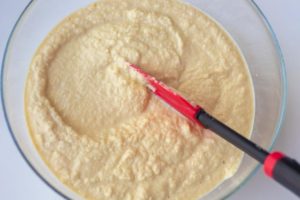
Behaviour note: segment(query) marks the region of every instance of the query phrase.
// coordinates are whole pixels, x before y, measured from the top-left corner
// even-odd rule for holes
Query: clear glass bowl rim
[[[271,144],[267,150],[271,150],[279,134],[284,120],[286,109],[287,89],[287,85],[286,68],[284,59],[280,45],[276,35],[269,21],[261,9],[254,0],[248,0],[250,4],[254,7],[257,13],[262,19],[265,25],[269,31],[275,47],[278,56],[280,60],[281,84],[282,92],[281,99],[280,112],[271,143]],[[28,165],[39,178],[48,186],[60,196],[66,199],[70,199],[70,198],[50,184],[35,168],[26,157],[18,143],[13,132],[10,124],[8,118],[4,96],[4,89],[3,85],[4,77],[4,70],[7,53],[13,35],[23,16],[31,7],[37,0],[31,0],[25,7],[16,21],[9,35],[5,48],[2,61],[1,70],[0,84],[1,102],[2,107],[6,124],[10,134],[17,148],[21,155]],[[260,164],[257,164],[256,166],[246,179],[239,184],[239,186],[230,191],[227,195],[223,197],[223,200],[227,198],[237,191],[242,186],[257,172],[260,167]]]

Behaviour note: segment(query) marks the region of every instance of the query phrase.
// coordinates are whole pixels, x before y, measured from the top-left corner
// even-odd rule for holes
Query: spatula
[[[152,76],[148,74],[136,65],[129,64],[129,67],[140,74],[144,79],[149,89],[162,100],[168,104],[174,109],[189,119],[193,121],[198,125],[211,130],[229,142],[255,159],[263,165],[265,174],[278,182],[293,192],[298,196],[300,196],[300,166],[298,162],[280,152],[268,152],[223,123],[205,111],[201,106],[193,104],[161,82],[157,80]]]

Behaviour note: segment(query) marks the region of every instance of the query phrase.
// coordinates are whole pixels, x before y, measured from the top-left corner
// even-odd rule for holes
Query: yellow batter
[[[201,12],[190,6],[174,0],[101,0],[69,16],[49,34],[34,56],[28,78],[25,99],[25,104],[28,122],[32,138],[41,156],[53,172],[61,181],[86,199],[135,200],[197,199],[213,189],[225,179],[232,176],[237,169],[242,157],[242,153],[208,130],[199,127],[172,110],[149,92],[146,87],[123,70],[125,61],[141,66],[144,70],[182,93],[189,99],[203,106],[207,111],[246,136],[250,136],[253,114],[253,104],[252,87],[247,68],[235,44],[217,24]]]

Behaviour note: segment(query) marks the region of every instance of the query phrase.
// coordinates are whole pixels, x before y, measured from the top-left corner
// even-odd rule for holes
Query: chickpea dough
[[[209,192],[236,172],[243,155],[240,151],[210,131],[202,128],[180,115],[153,95],[146,87],[123,70],[125,61],[141,66],[147,72],[182,93],[185,97],[202,106],[210,113],[239,132],[249,137],[251,133],[254,110],[254,100],[251,79],[246,65],[237,46],[222,28],[213,20],[194,7],[176,0],[100,0],[72,14],[61,22],[46,38],[37,51],[30,67],[25,96],[25,106],[28,124],[33,141],[40,155],[58,179],[85,199],[116,200],[195,200]]]

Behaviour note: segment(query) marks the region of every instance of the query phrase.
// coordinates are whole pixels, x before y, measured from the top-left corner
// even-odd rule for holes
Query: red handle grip
[[[279,152],[273,152],[268,155],[264,162],[264,170],[266,174],[293,192],[300,197],[300,164],[295,160],[290,158]]]
[[[267,176],[272,177],[273,177],[273,172],[276,165],[278,161],[284,157],[284,154],[280,152],[273,152],[272,154],[271,152],[265,160],[264,163],[264,171]]]

